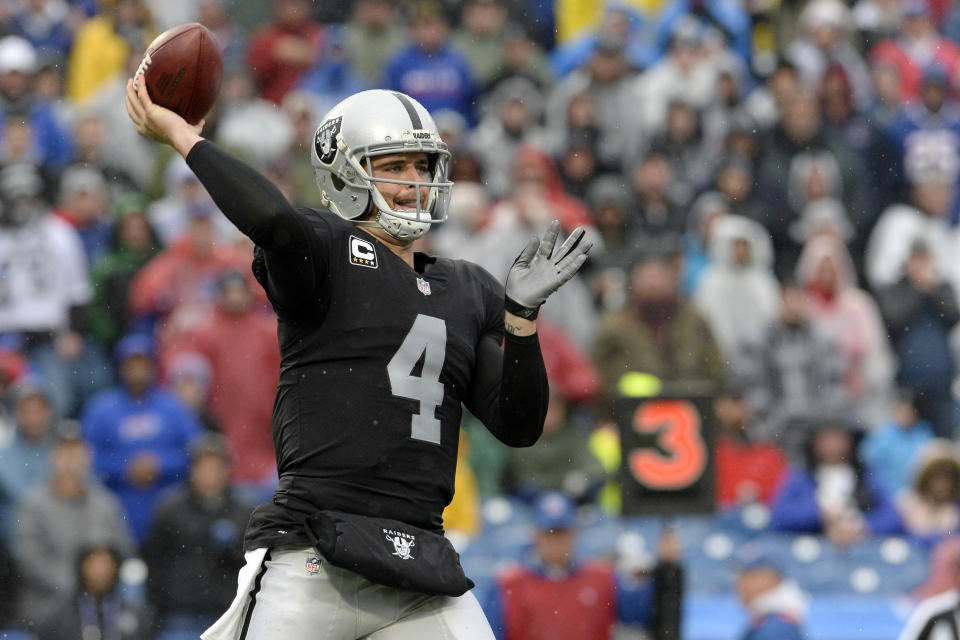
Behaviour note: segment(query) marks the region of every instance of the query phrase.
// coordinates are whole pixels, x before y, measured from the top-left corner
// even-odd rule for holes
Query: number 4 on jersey
[[[387,369],[392,393],[397,396],[419,401],[419,411],[412,416],[411,438],[440,445],[441,424],[435,415],[437,407],[444,401],[444,387],[439,378],[445,360],[446,328],[444,320],[432,316],[418,315],[413,325],[395,354],[387,365]],[[413,375],[414,367],[423,359],[423,365],[419,375]]]

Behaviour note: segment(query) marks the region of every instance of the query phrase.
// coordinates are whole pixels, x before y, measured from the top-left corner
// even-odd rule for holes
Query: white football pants
[[[237,595],[226,613],[200,637],[204,640],[426,640],[494,640],[494,636],[476,598],[469,592],[459,597],[431,596],[375,584],[353,572],[332,566],[310,547],[276,549],[256,549],[245,554],[245,565],[239,573]]]

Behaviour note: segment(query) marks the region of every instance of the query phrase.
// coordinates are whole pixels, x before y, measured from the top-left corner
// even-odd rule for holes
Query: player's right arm
[[[140,134],[158,142],[169,145],[182,155],[223,213],[238,229],[266,251],[267,279],[265,285],[273,300],[282,306],[291,307],[308,298],[308,293],[313,291],[316,278],[315,266],[305,222],[274,184],[254,169],[201,136],[202,123],[192,126],[176,113],[152,102],[143,82],[135,90],[132,80],[128,80],[126,94],[126,109]]]

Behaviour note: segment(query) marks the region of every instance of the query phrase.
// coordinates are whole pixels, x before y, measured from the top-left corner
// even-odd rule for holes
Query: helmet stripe
[[[398,92],[391,92],[403,105],[411,121],[412,129],[422,129],[423,127],[422,122],[413,104],[407,96]]]

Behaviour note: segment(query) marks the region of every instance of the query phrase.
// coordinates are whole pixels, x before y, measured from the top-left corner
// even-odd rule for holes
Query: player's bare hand
[[[133,79],[128,79],[126,90],[125,104],[129,116],[140,134],[152,140],[165,144],[171,144],[179,149],[178,142],[193,137],[198,137],[204,125],[202,121],[195,125],[191,125],[178,114],[155,103],[151,100],[143,79],[139,78],[136,84]]]

